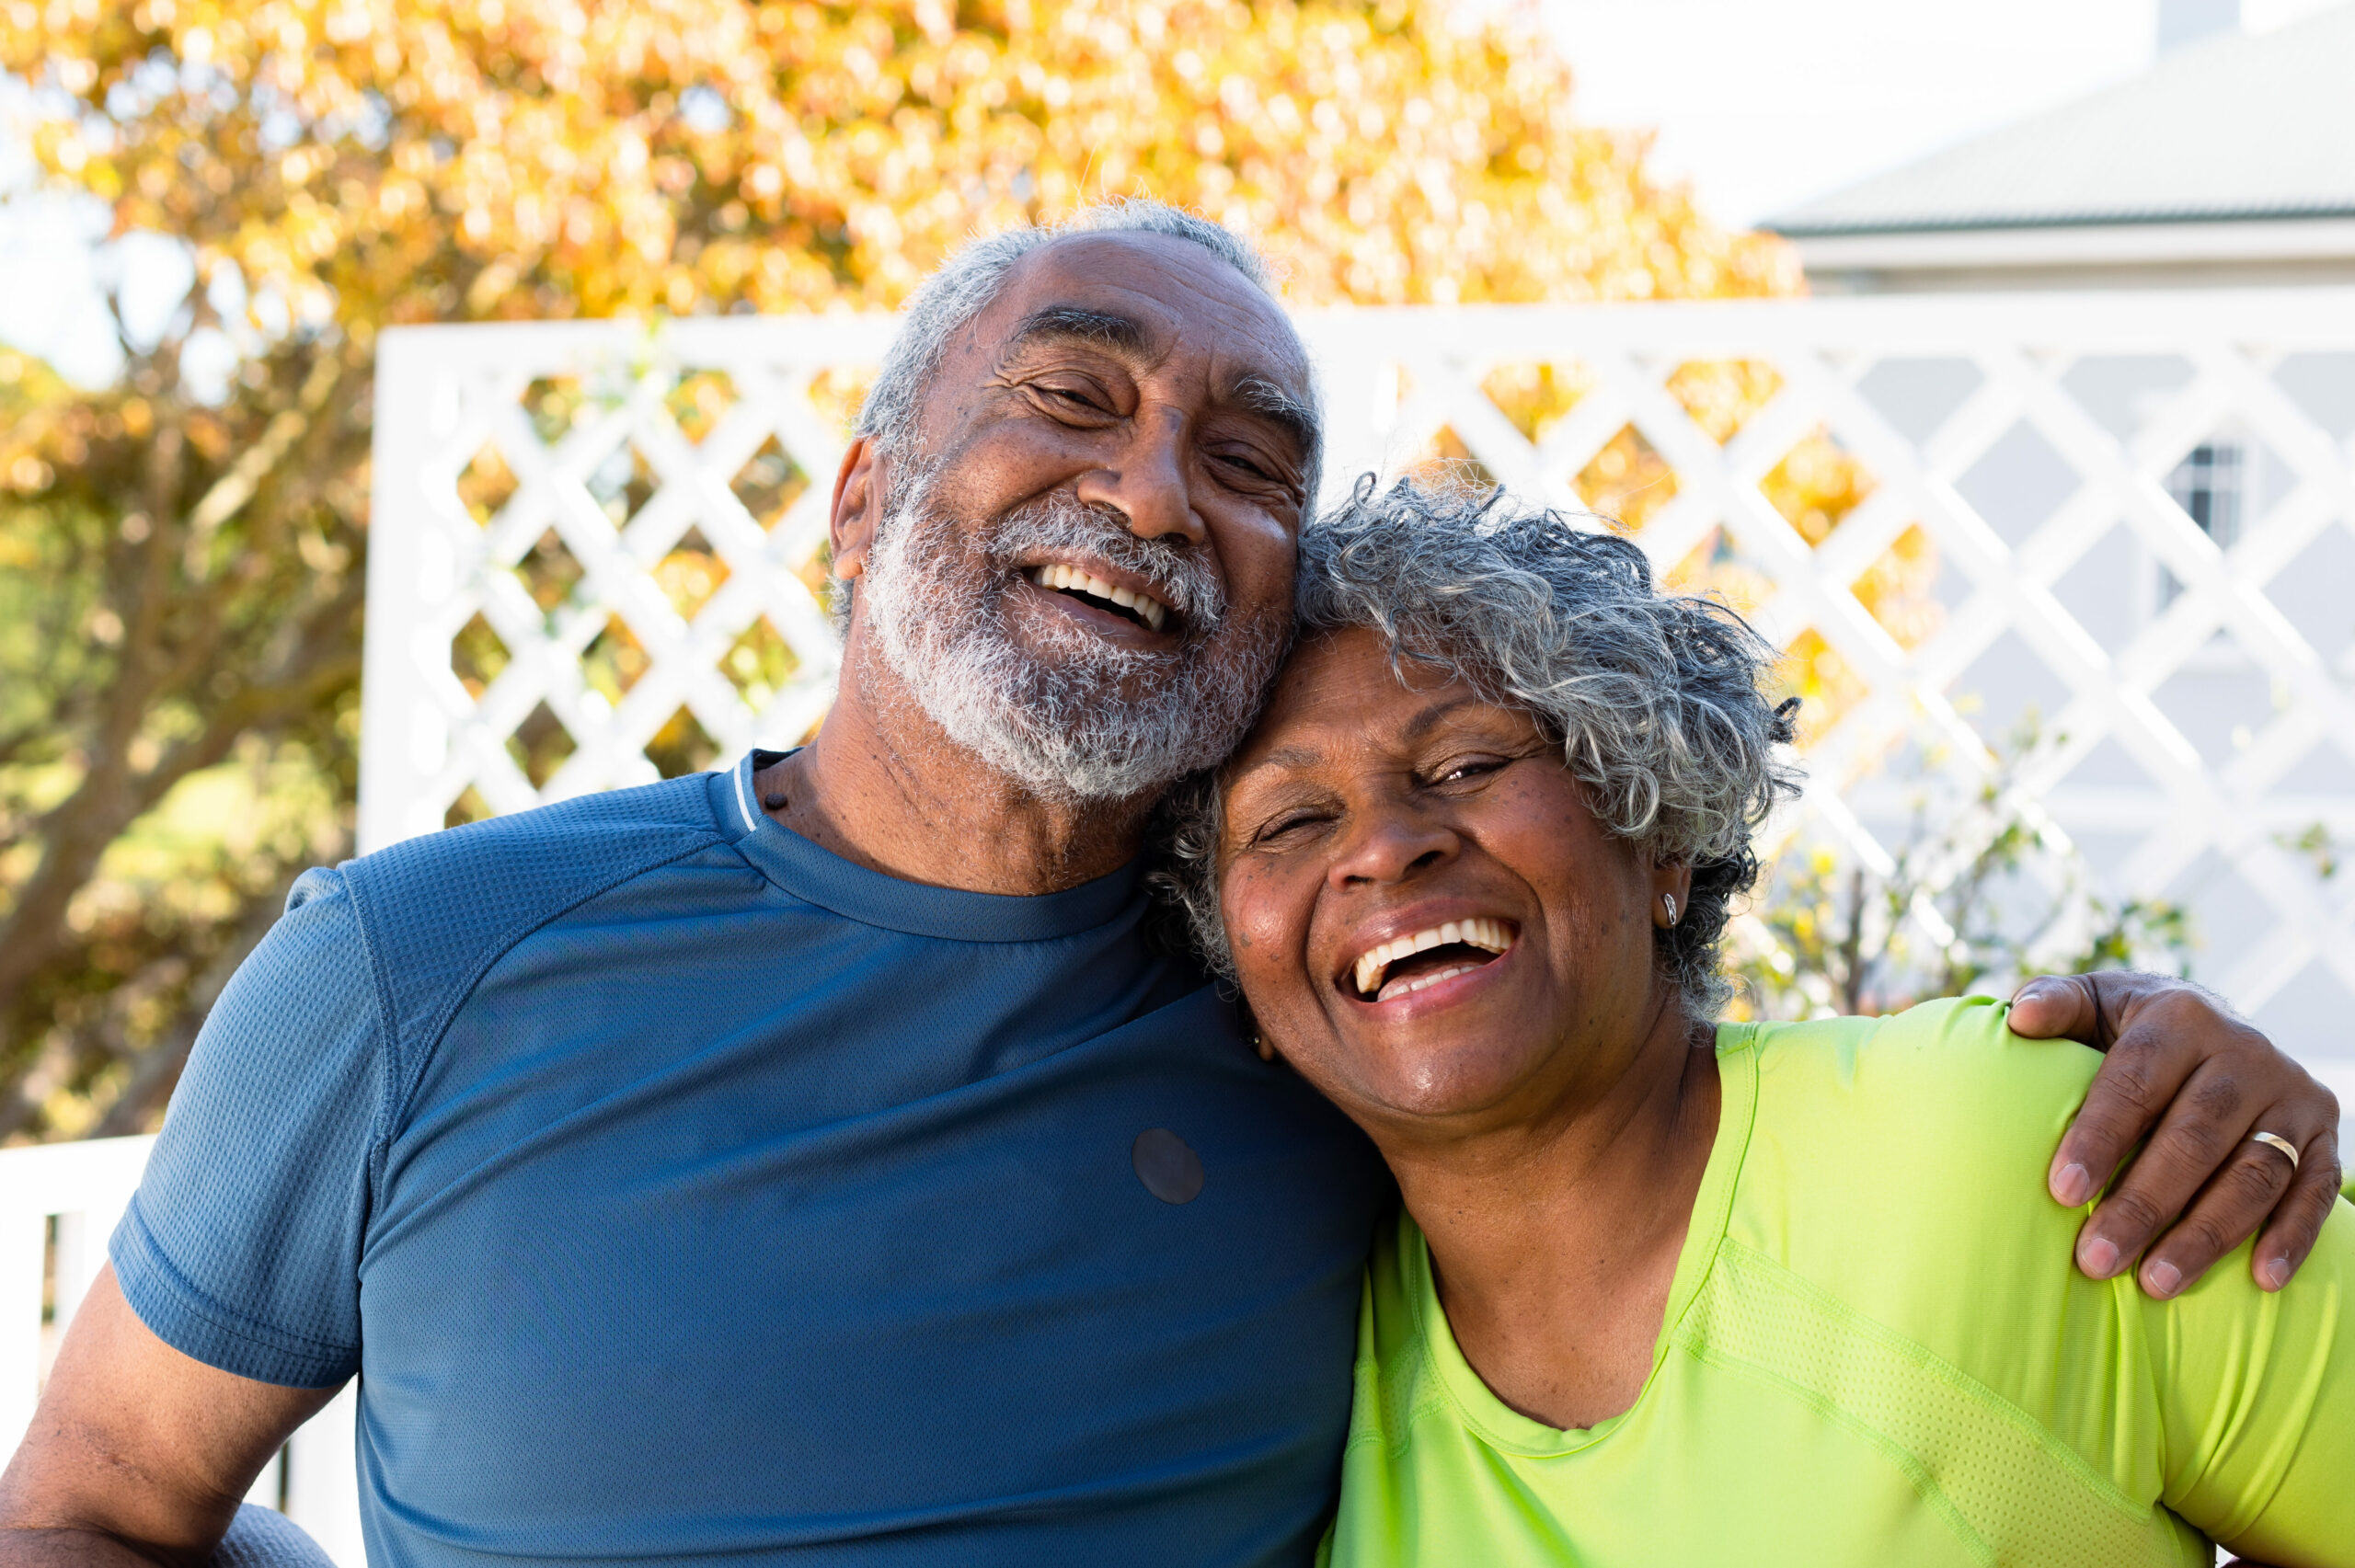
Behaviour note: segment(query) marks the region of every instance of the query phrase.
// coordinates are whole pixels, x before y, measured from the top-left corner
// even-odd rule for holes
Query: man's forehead
[[[1207,360],[1221,383],[1261,376],[1305,395],[1309,372],[1300,340],[1278,303],[1231,265],[1194,241],[1145,232],[1061,235],[1021,259],[980,324],[984,340],[1005,342],[1036,321],[1052,321],[1063,312],[1135,326],[1132,349],[1151,361]]]

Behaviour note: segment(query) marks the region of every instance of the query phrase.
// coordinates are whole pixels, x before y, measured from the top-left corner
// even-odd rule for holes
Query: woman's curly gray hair
[[[1373,629],[1395,653],[1462,677],[1488,701],[1530,712],[1561,746],[1600,822],[1661,862],[1692,866],[1690,902],[1673,927],[1657,933],[1658,956],[1695,1023],[1714,1018],[1729,994],[1718,952],[1731,901],[1756,881],[1752,833],[1780,797],[1797,793],[1798,773],[1775,750],[1791,739],[1795,700],[1775,707],[1760,690],[1776,651],[1722,603],[1659,592],[1643,552],[1621,538],[1579,527],[1564,514],[1458,486],[1408,479],[1378,493],[1370,475],[1344,506],[1303,531],[1296,618],[1301,637],[1349,628]],[[1161,808],[1154,887],[1180,910],[1193,944],[1219,975],[1235,973],[1220,915],[1214,861],[1220,829],[1220,781],[1214,773],[1186,781]]]

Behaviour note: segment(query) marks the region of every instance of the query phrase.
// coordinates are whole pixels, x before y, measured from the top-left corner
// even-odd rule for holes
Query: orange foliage
[[[1517,20],[1465,21],[1433,3],[994,0],[839,5],[665,0],[14,0],[0,6],[0,65],[66,86],[90,109],[82,123],[45,126],[39,147],[49,166],[114,202],[119,226],[176,233],[297,305],[363,331],[380,321],[892,304],[963,235],[1108,193],[1148,192],[1202,211],[1266,240],[1304,303],[1637,298],[1786,292],[1797,276],[1778,242],[1718,231],[1643,172],[1641,138],[1575,124],[1567,66]]]

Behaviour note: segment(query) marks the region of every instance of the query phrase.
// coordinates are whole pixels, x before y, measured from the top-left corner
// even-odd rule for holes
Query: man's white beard
[[[1074,803],[1137,799],[1223,759],[1247,732],[1282,650],[1282,624],[1236,623],[1200,548],[1139,539],[1118,511],[1057,495],[1008,514],[984,537],[928,508],[932,474],[919,471],[897,483],[857,589],[864,622],[884,660],[925,713],[954,740],[1038,797]],[[1181,618],[1178,646],[1163,651],[1132,648],[1053,616],[1029,618],[1035,648],[1016,641],[1007,624],[1007,600],[1019,579],[1018,558],[1074,549],[1142,577]]]

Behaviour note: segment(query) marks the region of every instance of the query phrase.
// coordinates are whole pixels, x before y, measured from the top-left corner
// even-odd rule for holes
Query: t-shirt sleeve
[[[2220,1262],[2176,1303],[2145,1307],[2161,1389],[2167,1506],[2242,1554],[2263,1562],[2355,1564],[2355,1207],[2342,1197],[2326,1221],[2317,1246],[2294,1279],[2280,1293],[2263,1293],[2250,1280],[2248,1245]]]
[[[334,1387],[357,1371],[361,1341],[358,1266],[368,1207],[370,1151],[383,1094],[385,1057],[378,995],[354,898],[337,872],[312,870],[294,886],[285,914],[225,987],[196,1042],[136,1195],[111,1241],[110,1254],[125,1298],[147,1327],[184,1354],[240,1377],[296,1388]]]

